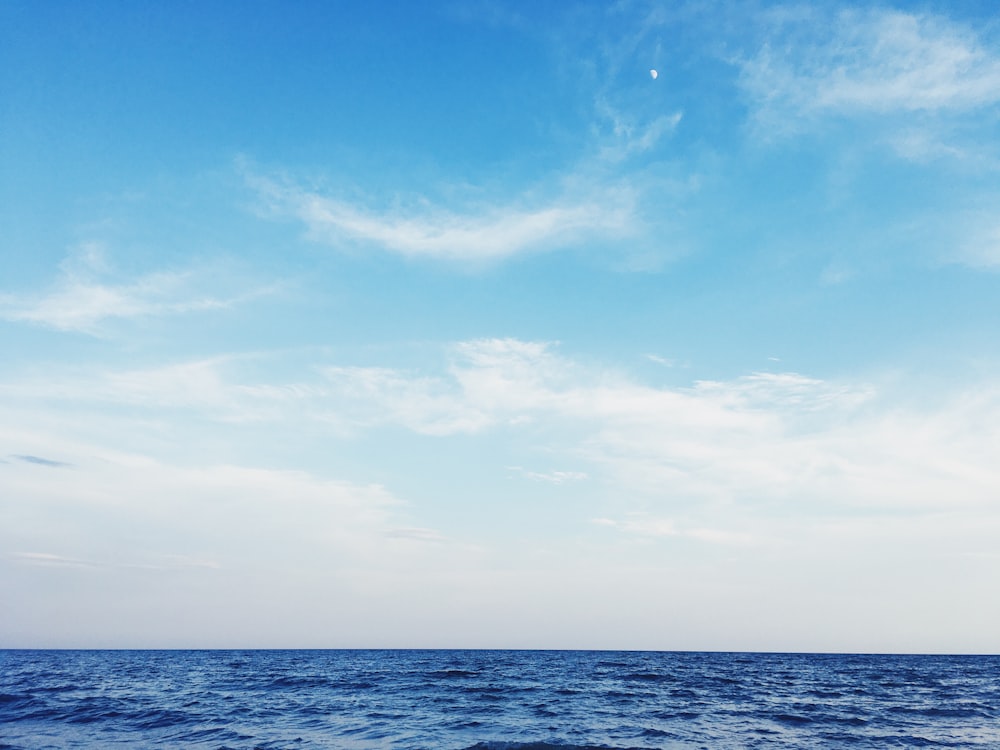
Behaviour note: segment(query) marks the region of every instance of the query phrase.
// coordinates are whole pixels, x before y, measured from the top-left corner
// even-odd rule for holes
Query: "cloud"
[[[501,427],[547,437],[568,458],[587,463],[596,471],[611,472],[616,482],[646,497],[673,498],[672,502],[782,504],[805,498],[818,507],[932,508],[945,504],[976,505],[1000,490],[1000,474],[988,458],[989,446],[1000,448],[1000,431],[984,426],[977,431],[964,423],[972,408],[1000,417],[1000,393],[994,389],[961,391],[936,411],[895,403],[892,390],[863,382],[831,382],[794,373],[754,373],[727,381],[698,381],[685,388],[654,388],[611,370],[585,365],[559,355],[552,344],[504,339],[468,341],[454,346],[447,374],[432,376],[383,369],[335,368],[330,398],[350,405],[340,413],[366,429],[395,424],[425,435],[481,434]]]
[[[24,462],[54,468],[73,466],[70,463],[54,460],[32,455],[18,454],[11,454],[11,457]]]
[[[954,145],[943,141],[945,134],[929,128],[925,125],[924,129],[914,128],[903,128],[889,139],[889,145],[900,158],[917,163],[925,164],[938,160],[944,160],[968,162],[974,159],[982,166],[996,162],[995,158],[986,157],[980,150]]]
[[[653,518],[638,514],[633,514],[625,520],[619,521],[607,518],[596,518],[591,521],[597,525],[616,529],[622,533],[649,538],[688,538],[715,544],[740,545],[749,545],[760,543],[749,534],[720,529],[706,528],[681,528],[674,520],[663,518]]]
[[[338,413],[356,425],[366,427],[390,424],[400,424],[416,432],[431,435],[474,434],[499,424],[517,425],[531,422],[540,410],[545,410],[552,397],[550,389],[570,376],[571,364],[555,355],[550,344],[509,339],[483,339],[456,343],[450,347],[450,361],[447,374],[423,375],[385,368],[345,367],[326,367],[321,370],[330,383],[332,400],[339,404]]]
[[[509,470],[526,479],[557,485],[585,480],[588,478],[588,474],[584,472],[574,471],[558,471],[540,472],[530,471],[518,466],[509,466]]]
[[[60,555],[49,553],[24,552],[20,553],[15,553],[9,556],[16,561],[24,564],[42,566],[51,566],[86,569],[101,567],[100,564],[91,561],[68,558]]]
[[[400,527],[391,529],[385,532],[386,537],[394,539],[401,539],[422,542],[441,542],[447,540],[440,532],[432,529],[416,527]]]
[[[400,424],[416,432],[431,435],[440,435],[477,432],[491,423],[493,417],[472,406],[455,394],[448,383],[437,378],[421,376],[385,368],[351,367],[332,366],[321,369],[329,383],[337,405],[329,416],[334,421],[347,423],[357,427],[371,427],[389,423]]]
[[[405,257],[476,263],[500,260],[524,253],[552,250],[592,239],[596,236],[620,237],[632,234],[637,223],[632,189],[622,185],[610,186],[547,200],[530,198],[504,205],[473,205],[462,211],[431,205],[423,196],[414,196],[407,207],[378,210],[361,204],[325,195],[290,184],[281,184],[268,178],[247,174],[247,182],[255,190],[271,216],[292,218],[304,224],[311,239],[337,247],[355,244],[374,246]]]
[[[14,561],[24,564],[36,566],[70,568],[89,570],[127,570],[131,569],[140,570],[165,571],[193,569],[220,569],[219,564],[213,560],[201,559],[193,559],[183,555],[160,555],[157,563],[123,562],[114,562],[78,559],[51,553],[29,552],[18,552],[10,556]]]
[[[392,513],[401,503],[381,486],[326,479],[301,471],[262,469],[230,464],[183,466],[149,458],[143,454],[121,452],[90,443],[75,446],[88,460],[72,477],[59,473],[24,475],[10,479],[4,511],[10,514],[14,499],[22,506],[20,529],[7,529],[3,536],[16,536],[21,547],[49,549],[45,552],[21,553],[20,560],[41,564],[67,564],[117,568],[180,569],[244,565],[255,559],[283,565],[280,556],[300,546],[328,559],[342,554],[368,557],[368,545],[394,528]]]
[[[676,364],[675,360],[663,357],[656,354],[648,353],[643,355],[645,359],[661,366],[671,368],[677,365]]]
[[[742,63],[741,84],[764,127],[788,132],[799,128],[802,120],[816,120],[825,116],[898,113],[936,113],[972,111],[1000,103],[1000,58],[980,42],[975,32],[941,17],[882,9],[866,10],[846,10],[829,19],[818,12],[797,16],[777,16],[769,41]]]
[[[964,225],[969,227],[969,235],[953,258],[959,262],[977,268],[984,268],[995,269],[1000,268],[1000,222],[996,222],[992,213],[986,216],[967,216]]]
[[[86,245],[62,264],[59,278],[48,291],[38,294],[0,294],[0,319],[35,324],[62,331],[100,335],[106,321],[180,314],[203,311],[225,309],[273,291],[273,287],[262,287],[224,297],[200,291],[205,282],[204,274],[192,270],[152,272],[126,281],[114,281],[107,278],[110,271],[102,252],[91,243]]]
[[[682,387],[650,386],[627,372],[565,356],[555,343],[504,339],[476,339],[450,345],[444,366],[427,371],[345,365],[312,365],[303,372],[310,377],[287,383],[248,381],[230,358],[177,364],[157,369],[119,373],[109,372],[73,384],[51,381],[1,389],[44,424],[44,415],[33,404],[99,405],[113,403],[130,406],[120,418],[158,423],[159,415],[186,409],[196,418],[245,425],[282,423],[295,431],[325,429],[340,439],[399,427],[417,437],[477,436],[484,440],[526,440],[551,461],[571,463],[575,470],[535,471],[518,466],[510,469],[525,478],[555,485],[595,478],[591,485],[627,488],[621,503],[668,502],[679,507],[788,507],[800,502],[837,513],[852,513],[863,507],[921,512],[940,507],[972,508],[1000,493],[1000,475],[991,456],[1000,448],[1000,390],[973,383],[929,404],[905,400],[893,382],[829,381],[792,372],[758,372],[727,380],[701,380]],[[148,439],[165,439],[158,426]],[[686,528],[712,527],[692,520]],[[52,423],[65,430],[65,415]]]
[[[659,115],[646,122],[640,121],[614,107],[605,100],[599,100],[596,108],[599,115],[611,124],[611,133],[605,140],[599,151],[599,158],[612,162],[619,162],[634,155],[646,153],[655,148],[664,136],[674,133],[684,114],[678,112],[668,115]]]
[[[54,400],[81,409],[92,408],[96,416],[114,414],[116,408],[125,407],[137,418],[169,412],[174,415],[183,412],[196,418],[240,424],[291,418],[299,406],[314,403],[324,395],[320,385],[294,384],[289,385],[249,382],[240,370],[257,358],[252,356],[222,356],[141,368],[125,369],[88,368],[68,371],[57,377],[37,375],[18,382],[0,383],[0,395],[8,397],[12,403],[42,403]]]
[[[308,471],[219,463],[198,448],[174,463],[66,437],[66,429],[54,435],[36,430],[38,439],[68,446],[74,455],[86,456],[75,473],[21,471],[5,477],[0,500],[0,566],[5,591],[20,603],[1,626],[6,640],[28,643],[175,645],[179,642],[207,645],[279,643],[287,645],[383,642],[393,628],[375,633],[378,623],[408,621],[431,615],[472,587],[469,545],[450,543],[444,534],[408,518],[414,512],[398,497],[380,484],[331,479]],[[5,421],[0,440],[9,438],[10,425]],[[397,632],[398,643],[413,634]]]
[[[696,569],[700,590],[722,610],[735,575],[756,597],[769,591],[760,581],[782,580],[794,597],[813,591],[816,578],[848,585],[863,569],[882,585],[908,584],[907,602],[922,602],[928,586],[947,594],[949,582],[925,584],[926,574],[993,554],[999,521],[1000,390],[991,382],[965,382],[929,399],[905,396],[905,378],[829,380],[786,371],[655,387],[605,363],[570,356],[559,343],[508,339],[463,340],[448,346],[441,364],[424,370],[309,363],[296,382],[251,382],[230,357],[119,377],[103,372],[100,387],[52,380],[33,391],[4,389],[0,418],[2,455],[74,456],[76,471],[39,471],[19,460],[5,467],[0,509],[0,548],[30,556],[10,559],[4,575],[38,608],[51,598],[59,571],[87,565],[71,608],[93,633],[117,632],[105,613],[118,601],[157,639],[176,638],[184,607],[214,613],[211,627],[223,644],[243,633],[287,633],[289,611],[319,634],[311,643],[365,642],[374,621],[405,616],[436,617],[444,603],[482,594],[504,611],[527,604],[523,589],[547,575],[553,586],[539,589],[539,600],[587,609],[593,572],[608,577],[607,602],[625,580],[637,582],[635,596],[622,594],[622,605],[641,608],[647,590],[679,570]],[[362,481],[332,480],[313,472],[267,468],[287,462],[349,472],[357,450],[373,458],[356,469]],[[495,485],[505,471],[539,483],[520,496]],[[255,420],[227,430],[212,426],[257,401]],[[261,621],[261,597],[282,604],[271,632]],[[115,392],[107,383],[131,383],[119,410],[104,408]],[[414,475],[412,462],[435,456],[430,474]],[[484,623],[496,610],[481,604],[469,610]],[[37,622],[26,608],[25,633],[37,633]],[[421,505],[404,503],[408,486]],[[259,467],[224,462],[231,455]],[[515,541],[526,555],[508,555]],[[898,616],[884,626],[889,639]],[[689,605],[699,596],[677,593]]]

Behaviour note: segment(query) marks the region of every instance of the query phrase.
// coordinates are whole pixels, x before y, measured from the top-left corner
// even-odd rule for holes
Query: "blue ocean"
[[[580,748],[732,749],[739,748],[1000,748],[1000,657],[562,651],[335,650],[305,651],[13,651],[0,651],[0,749],[87,748],[344,749],[569,750]]]

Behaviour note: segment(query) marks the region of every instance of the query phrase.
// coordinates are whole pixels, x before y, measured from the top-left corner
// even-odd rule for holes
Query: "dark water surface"
[[[0,748],[187,748],[208,749],[429,748],[493,750],[541,750],[545,748],[883,748],[906,747],[1000,748],[1000,657],[532,651],[371,651],[0,651]]]

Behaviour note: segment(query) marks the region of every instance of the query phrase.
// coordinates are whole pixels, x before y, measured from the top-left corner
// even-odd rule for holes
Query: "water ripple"
[[[603,749],[678,750],[748,748],[832,748],[937,747],[963,750],[1000,747],[1000,658],[612,652],[379,651],[0,651],[0,750],[97,749],[111,746],[205,750],[383,750],[568,750]]]

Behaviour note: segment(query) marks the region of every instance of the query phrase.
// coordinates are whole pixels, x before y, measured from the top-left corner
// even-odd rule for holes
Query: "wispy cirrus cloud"
[[[11,454],[11,457],[19,460],[23,462],[53,468],[59,468],[72,466],[72,464],[66,462],[28,454]]]
[[[645,121],[616,108],[604,99],[599,99],[596,105],[596,111],[610,126],[611,132],[604,139],[598,151],[599,158],[611,162],[619,162],[630,157],[651,151],[667,136],[677,128],[683,117],[683,113],[678,111],[668,115],[659,115]]]
[[[596,525],[612,528],[626,534],[650,538],[688,538],[717,544],[752,545],[761,541],[746,533],[720,529],[697,527],[688,527],[667,518],[650,517],[644,514],[632,513],[622,520],[617,520],[606,518],[596,518],[591,521]]]
[[[589,368],[559,354],[554,344],[506,339],[480,339],[453,344],[447,375],[423,375],[385,368],[327,367],[321,371],[335,384],[330,393],[344,393],[361,409],[374,409],[379,419],[403,423],[416,431],[433,433],[476,432],[494,424],[530,421],[542,414],[621,420],[667,418],[675,424],[695,424],[733,428],[757,423],[770,410],[811,412],[860,404],[872,394],[870,388],[829,383],[793,373],[755,373],[730,382],[700,381],[688,388],[660,389],[642,385],[611,369]]]
[[[472,263],[496,261],[525,253],[551,250],[596,237],[623,237],[635,232],[637,221],[634,190],[625,184],[604,185],[599,189],[573,191],[554,198],[526,198],[510,202],[478,203],[459,209],[433,205],[422,196],[413,196],[406,206],[380,209],[258,175],[246,175],[247,182],[256,192],[269,215],[294,219],[302,223],[311,239],[337,247],[353,245],[371,246],[406,257]]]
[[[321,369],[337,405],[330,416],[333,420],[357,427],[373,427],[390,423],[400,424],[416,432],[431,435],[443,435],[477,432],[493,423],[493,415],[465,401],[449,382],[433,377],[425,377],[388,368],[328,366]]]
[[[795,132],[805,122],[828,116],[899,113],[934,114],[975,110],[1000,104],[1000,57],[980,40],[976,32],[941,17],[886,9],[844,10],[829,18],[822,11],[772,14],[773,26],[768,42],[742,63],[741,85],[763,127],[775,132]],[[911,143],[922,138],[910,132],[906,136]]]
[[[973,267],[980,268],[996,269],[1000,268],[1000,223],[995,220],[995,214],[991,213],[987,215],[967,216],[965,225],[971,228],[968,232],[969,236],[964,241],[956,254],[958,261]]]
[[[1000,392],[978,388],[957,393],[951,401],[933,411],[895,404],[891,391],[868,383],[830,382],[793,373],[756,373],[727,381],[701,381],[684,388],[655,388],[614,371],[585,366],[559,354],[553,345],[512,340],[479,340],[456,345],[447,374],[431,376],[381,369],[335,369],[328,409],[338,411],[337,403],[350,402],[340,414],[368,428],[395,423],[426,435],[475,434],[498,428],[558,432],[563,452],[588,466],[588,473],[611,472],[617,481],[644,495],[673,497],[677,502],[787,502],[800,496],[820,505],[937,508],[948,497],[965,504],[982,502],[1000,488],[1000,476],[988,456],[991,445],[1000,448],[1000,432],[969,416],[978,412],[1000,415]]]
[[[434,543],[446,541],[446,537],[436,530],[422,527],[399,527],[390,529],[385,532],[385,536],[392,539],[399,539],[420,542],[429,542]]]
[[[685,387],[648,385],[626,372],[564,356],[556,344],[512,339],[479,339],[452,344],[442,367],[427,371],[313,363],[298,383],[253,382],[226,360],[203,361],[142,372],[108,373],[74,386],[54,381],[2,388],[27,408],[36,401],[128,405],[127,419],[151,418],[183,408],[202,419],[252,426],[282,423],[293,430],[327,428],[340,439],[400,426],[416,439],[467,436],[493,440],[528,439],[548,462],[567,462],[574,471],[512,469],[526,478],[557,485],[589,478],[627,490],[626,496],[687,507],[740,505],[837,509],[836,513],[875,508],[927,512],[933,509],[981,507],[1000,492],[1000,474],[993,459],[1000,446],[1000,390],[976,384],[957,389],[931,406],[897,397],[890,382],[830,381],[790,372],[758,372],[728,380],[697,381]],[[685,528],[715,528],[708,524],[690,522]]]
[[[0,319],[39,325],[61,331],[100,335],[109,321],[172,315],[229,308],[244,302],[274,292],[275,286],[262,286],[224,296],[204,288],[214,274],[206,270],[158,271],[123,280],[114,278],[99,248],[93,245],[85,245],[82,250],[62,264],[58,279],[48,290],[34,293],[0,293]]]
[[[91,443],[74,443],[77,451],[87,457],[73,477],[57,472],[23,474],[10,480],[10,492],[1,505],[8,514],[15,499],[28,507],[23,516],[36,520],[20,529],[6,528],[2,535],[9,550],[12,538],[18,538],[23,551],[14,556],[26,564],[106,568],[181,569],[241,564],[269,545],[276,549],[311,544],[316,552],[331,544],[340,553],[349,549],[363,556],[366,542],[384,537],[400,527],[392,515],[401,502],[383,487],[322,478],[303,471],[264,469],[228,464],[188,467],[157,460],[139,453],[126,453]],[[129,524],[130,536],[116,549],[120,554],[110,559],[100,545],[101,534],[93,533],[109,516]],[[88,510],[86,515],[67,525],[58,519],[71,508]]]
[[[9,556],[19,563],[36,566],[45,566],[86,569],[102,567],[99,563],[88,560],[83,560],[52,553],[38,552],[18,552]]]
[[[16,552],[9,556],[16,562],[34,566],[72,568],[88,570],[125,570],[132,569],[139,570],[162,571],[196,569],[219,569],[220,565],[212,559],[196,559],[181,555],[161,555],[156,558],[156,562],[115,562],[93,559],[80,559],[47,552]]]
[[[511,466],[507,468],[520,477],[534,481],[555,485],[559,485],[586,480],[588,476],[587,472],[573,471],[555,470],[543,472],[528,470],[520,466]]]

